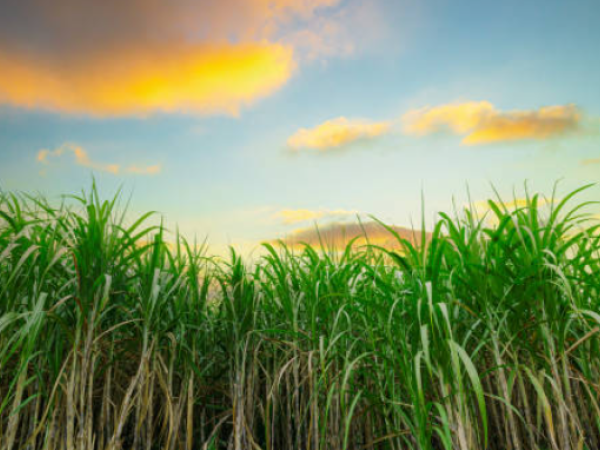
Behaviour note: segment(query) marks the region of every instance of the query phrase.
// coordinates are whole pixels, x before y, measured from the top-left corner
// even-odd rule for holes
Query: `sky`
[[[494,197],[494,189],[513,202],[524,195],[524,188],[549,195],[558,180],[560,193],[597,181],[600,175],[600,3],[596,0],[492,1],[470,0],[125,0],[1,0],[0,5],[0,190],[41,192],[51,198],[89,188],[93,178],[107,197],[121,188],[131,198],[131,214],[157,210],[169,228],[210,243],[216,250],[232,244],[249,250],[262,241],[305,233],[316,226],[333,227],[373,216],[393,225],[419,227],[423,210],[429,227],[439,212]],[[591,201],[599,196],[595,186],[581,197]]]

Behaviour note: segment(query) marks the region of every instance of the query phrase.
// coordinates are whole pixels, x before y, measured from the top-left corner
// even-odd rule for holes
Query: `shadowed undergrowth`
[[[389,230],[401,251],[351,244],[339,253],[308,246],[299,252],[266,244],[264,257],[250,265],[232,251],[228,261],[207,257],[205,249],[148,224],[149,215],[127,221],[117,199],[102,201],[94,187],[89,194],[72,198],[68,206],[53,206],[43,198],[0,193],[0,448],[5,449],[135,449],[279,450],[284,449],[423,449],[530,449],[575,450],[600,448],[600,280],[598,223],[585,213],[586,204],[572,200],[582,190],[543,202],[534,194],[519,208],[509,208],[500,201],[490,201],[488,214],[482,218],[466,210],[452,216],[441,214],[431,234],[418,246]]]

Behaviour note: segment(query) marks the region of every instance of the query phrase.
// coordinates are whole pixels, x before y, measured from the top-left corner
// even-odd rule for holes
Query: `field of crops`
[[[127,218],[118,198],[104,202],[94,189],[59,206],[42,198],[0,193],[0,448],[5,449],[127,449],[288,450],[513,449],[591,450],[600,448],[600,240],[597,220],[586,214],[587,205],[578,201],[578,191],[541,201],[535,194],[516,210],[499,201],[490,202],[486,218],[465,211],[440,217],[432,232],[411,243],[398,235],[400,251],[350,244],[345,251],[331,252],[308,246],[301,250],[266,244],[264,256],[250,264],[234,253],[227,259],[210,258],[206,248],[148,224],[149,216]]]

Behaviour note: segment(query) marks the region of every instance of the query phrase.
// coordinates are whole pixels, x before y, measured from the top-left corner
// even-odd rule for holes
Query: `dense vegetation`
[[[0,193],[0,444],[2,449],[230,449],[234,450],[331,449],[516,449],[600,449],[600,280],[598,223],[584,213],[586,204],[573,204],[574,193],[544,202],[532,195],[521,209],[509,208],[500,201],[491,202],[485,219],[466,210],[452,217],[442,214],[431,235],[414,244],[399,237],[402,252],[353,245],[338,253],[307,247],[300,251],[266,245],[264,257],[249,265],[233,252],[227,262],[207,257],[203,248],[148,224],[149,215],[127,220],[117,198],[103,202],[94,188],[90,194],[71,198],[62,206],[53,206],[43,198]]]

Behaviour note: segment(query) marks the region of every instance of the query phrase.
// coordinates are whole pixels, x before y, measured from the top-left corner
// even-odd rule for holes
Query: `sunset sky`
[[[245,248],[319,224],[342,223],[373,215],[389,223],[409,227],[420,222],[422,193],[427,217],[467,202],[467,185],[473,202],[493,196],[492,184],[508,199],[522,195],[525,179],[532,190],[548,193],[559,178],[561,193],[600,178],[600,6],[599,0],[492,1],[470,0],[171,0],[1,0],[0,5],[0,189],[44,193],[54,198],[89,187],[93,176],[107,196],[121,186],[132,199],[132,212],[155,210],[166,216],[169,228],[177,225],[186,236],[207,237],[216,249],[231,243]],[[599,188],[593,188],[583,197],[598,198]]]

